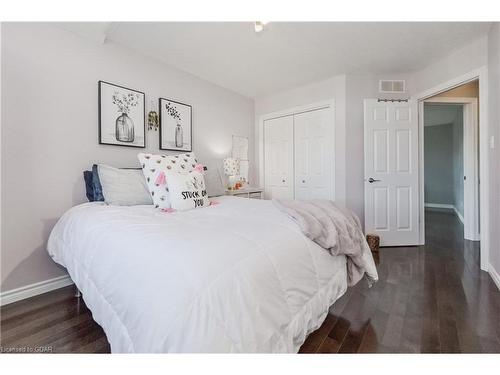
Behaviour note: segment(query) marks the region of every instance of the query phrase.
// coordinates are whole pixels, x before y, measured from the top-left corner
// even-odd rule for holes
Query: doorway
[[[429,211],[436,211],[447,212],[456,216],[463,226],[463,238],[475,241],[479,240],[479,167],[477,119],[477,98],[437,97],[424,102],[424,198],[426,217]]]
[[[423,163],[421,176],[425,209],[422,216],[424,221],[429,210],[435,210],[448,211],[456,216],[463,225],[463,237],[468,240],[480,241],[480,202],[479,111],[478,105],[479,93],[479,81],[476,79],[422,100],[420,104],[420,111],[421,133],[423,146],[421,150]]]

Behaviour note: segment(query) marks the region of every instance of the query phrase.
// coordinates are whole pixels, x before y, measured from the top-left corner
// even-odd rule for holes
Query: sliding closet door
[[[333,119],[331,108],[325,108],[294,115],[295,172],[295,199],[334,199],[332,186],[333,160]]]
[[[293,199],[294,195],[293,188],[293,116],[288,116],[264,121],[264,157],[265,163],[264,167],[265,171],[265,198],[268,199],[276,198],[281,199]]]

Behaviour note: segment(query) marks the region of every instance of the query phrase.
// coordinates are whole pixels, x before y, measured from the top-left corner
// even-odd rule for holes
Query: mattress
[[[113,353],[189,352],[290,353],[297,352],[309,333],[319,328],[326,316],[329,308],[347,289],[346,260],[344,256],[334,256],[305,237],[294,222],[274,207],[271,201],[220,196],[217,205],[183,212],[165,213],[150,206],[110,206],[100,201],[74,206],[59,219],[50,236],[47,247],[54,261],[64,266],[80,291],[96,322],[104,328]]]

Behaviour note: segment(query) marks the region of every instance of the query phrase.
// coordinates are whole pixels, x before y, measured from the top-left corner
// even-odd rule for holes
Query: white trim
[[[447,209],[451,210],[455,209],[454,205],[450,204],[431,203],[430,203],[425,202],[425,207],[432,208]]]
[[[332,195],[335,201],[341,204],[345,204],[345,196],[341,196],[338,192],[336,186],[340,177],[337,172],[337,162],[336,158],[337,154],[336,146],[336,128],[337,122],[336,115],[335,100],[333,97],[332,99],[294,107],[265,114],[260,116],[257,124],[256,122],[256,130],[257,164],[259,169],[258,173],[259,177],[259,185],[265,187],[264,154],[264,121],[282,117],[289,116],[325,108],[330,108],[332,115],[332,143],[334,147],[332,169]]]
[[[464,217],[462,215],[454,205],[453,208],[453,209],[456,215],[462,223],[464,226]]]
[[[480,249],[481,269],[487,272],[489,263],[490,234],[489,213],[489,140],[488,117],[488,71],[486,65],[480,68],[424,91],[412,97],[419,100],[419,120],[423,111],[423,100],[427,99],[438,94],[472,81],[479,79],[479,111],[480,115],[479,124],[479,161],[480,159],[479,174],[481,177],[481,182],[479,186],[480,206],[480,218],[479,216],[481,238]],[[424,162],[423,147],[423,127],[419,124],[419,138],[421,141],[419,145],[420,156],[419,157],[420,181],[420,196],[424,197],[424,191],[423,166]],[[420,245],[425,244],[425,234],[424,205],[420,203]]]
[[[419,146],[418,144],[419,152],[418,162],[419,174],[419,223],[420,241],[420,245],[425,245],[425,181],[424,168],[425,164],[424,151],[424,127],[422,121],[424,113],[424,103],[421,99],[418,103],[418,130]]]
[[[499,290],[500,290],[500,276],[499,274],[491,264],[490,262],[489,266],[488,271],[492,279],[496,285]]]
[[[316,110],[335,106],[335,100],[332,98],[331,100],[327,100],[313,103],[306,105],[297,106],[273,112],[266,114],[260,116],[260,120],[263,121],[272,119],[301,113]]]
[[[0,295],[0,306],[2,306],[25,299],[74,284],[69,275],[64,275],[62,276],[40,282],[28,285],[18,288],[3,292]]]
[[[415,98],[419,100],[429,99],[431,97],[462,85],[473,81],[477,79],[484,74],[487,73],[485,65],[484,67],[479,68],[460,76],[426,90],[414,95]],[[484,77],[487,78],[487,75]]]

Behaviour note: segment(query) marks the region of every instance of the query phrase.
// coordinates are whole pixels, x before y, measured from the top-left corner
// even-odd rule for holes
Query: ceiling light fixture
[[[269,22],[266,21],[256,21],[254,24],[254,28],[256,33],[262,32],[264,30],[264,26]]]

